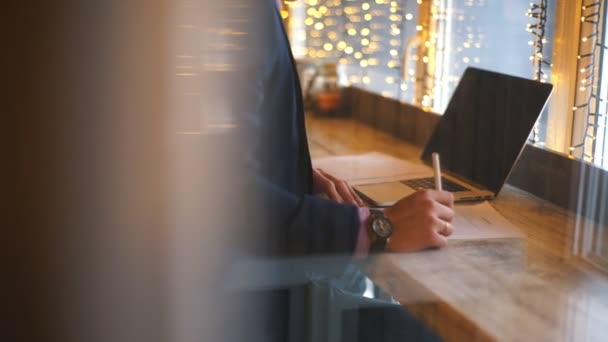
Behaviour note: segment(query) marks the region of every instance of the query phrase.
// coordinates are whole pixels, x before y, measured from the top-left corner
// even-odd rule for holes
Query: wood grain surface
[[[521,229],[526,235],[526,239],[452,242],[447,248],[407,254],[381,255],[370,261],[366,268],[370,278],[447,341],[479,341],[494,340],[517,341],[608,341],[608,276],[573,254],[574,232],[577,221],[584,220],[561,208],[518,189],[507,185],[492,204],[501,214]],[[354,154],[377,151],[408,160],[417,160],[421,152],[419,147],[407,143],[355,120],[343,119],[323,119],[307,116],[307,126],[312,158],[334,155]]]

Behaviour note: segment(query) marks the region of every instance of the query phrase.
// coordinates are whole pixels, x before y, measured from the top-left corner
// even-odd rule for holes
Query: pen
[[[441,172],[439,154],[437,153],[432,153],[432,159],[434,175],[435,189],[435,190],[442,191],[442,183]]]

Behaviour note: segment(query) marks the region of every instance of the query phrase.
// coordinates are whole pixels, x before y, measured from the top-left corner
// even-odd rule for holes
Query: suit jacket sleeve
[[[256,181],[256,194],[262,199],[263,207],[258,212],[261,216],[259,221],[267,230],[264,240],[268,243],[271,251],[279,251],[280,254],[295,255],[322,254],[339,254],[352,255],[356,246],[360,222],[357,207],[341,204],[310,195],[298,196],[279,187],[266,180],[258,177]]]

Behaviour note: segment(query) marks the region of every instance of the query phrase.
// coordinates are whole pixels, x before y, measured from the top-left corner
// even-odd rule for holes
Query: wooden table
[[[503,340],[514,341],[608,341],[608,276],[573,255],[572,248],[576,218],[573,214],[511,186],[507,186],[492,204],[500,213],[521,229],[527,236],[522,240],[492,240],[451,243],[447,248],[407,254],[384,255],[376,258],[368,271],[369,276],[381,287],[447,341]],[[306,120],[312,158],[334,155],[356,154],[377,151],[408,160],[418,160],[420,149],[353,120],[345,119],[321,119],[310,116]]]

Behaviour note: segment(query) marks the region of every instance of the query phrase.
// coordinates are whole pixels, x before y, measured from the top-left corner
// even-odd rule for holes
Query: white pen
[[[441,174],[440,161],[439,154],[437,153],[432,153],[432,159],[434,175],[435,189],[435,190],[442,191],[442,181]]]

